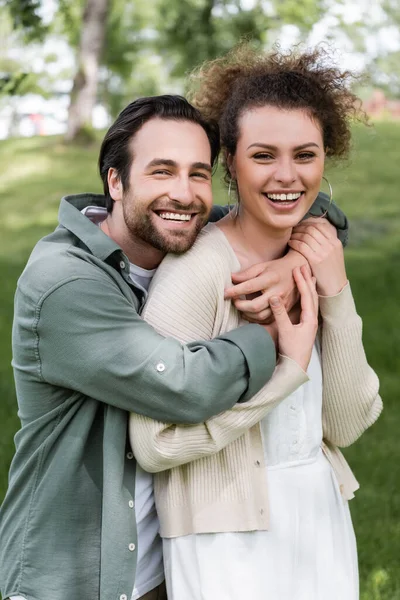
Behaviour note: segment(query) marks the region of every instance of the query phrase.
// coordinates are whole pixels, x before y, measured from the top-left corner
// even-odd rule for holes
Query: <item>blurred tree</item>
[[[86,0],[81,25],[81,31],[77,54],[77,70],[74,79],[68,116],[67,130],[65,140],[71,141],[75,139],[91,125],[92,113],[97,97],[100,60],[104,45],[109,7],[109,0]],[[66,7],[66,2],[62,2],[60,6],[61,10]]]
[[[272,0],[267,3],[262,0],[254,0],[250,3],[239,0],[159,0],[159,38],[157,44],[161,54],[168,57],[172,64],[172,76],[181,77],[205,60],[211,59],[233,47],[239,40],[245,37],[259,44],[266,44],[270,33],[279,29],[286,24],[294,24],[304,36],[319,19],[324,9],[324,0]]]

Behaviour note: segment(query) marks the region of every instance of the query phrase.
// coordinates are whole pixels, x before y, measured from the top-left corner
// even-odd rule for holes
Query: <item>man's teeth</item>
[[[272,194],[270,193],[266,194],[269,199],[275,201],[294,201],[298,199],[301,195],[302,194],[300,191],[299,193],[279,194]]]
[[[162,219],[171,220],[190,221],[192,215],[188,214],[182,214],[167,212],[163,212],[158,214]]]

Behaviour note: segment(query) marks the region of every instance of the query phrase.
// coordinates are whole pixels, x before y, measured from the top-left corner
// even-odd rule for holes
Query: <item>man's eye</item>
[[[192,172],[192,177],[198,177],[203,179],[208,180],[210,179],[210,175],[206,174],[208,173],[198,172],[194,172],[193,174]]]
[[[155,175],[168,175],[170,172],[166,170],[159,169],[155,171],[152,173]]]

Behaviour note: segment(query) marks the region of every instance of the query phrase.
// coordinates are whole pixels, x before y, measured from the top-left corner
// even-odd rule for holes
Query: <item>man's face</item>
[[[120,199],[124,221],[130,235],[147,243],[161,252],[183,253],[192,246],[199,232],[206,222],[212,206],[210,146],[206,133],[201,126],[189,121],[179,121],[154,118],[144,124],[131,141],[130,148],[133,158],[130,171],[128,187],[122,190]]]

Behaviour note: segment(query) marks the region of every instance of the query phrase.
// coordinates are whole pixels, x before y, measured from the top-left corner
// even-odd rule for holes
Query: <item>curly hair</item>
[[[253,49],[249,42],[240,44],[223,57],[205,63],[191,74],[189,97],[193,104],[199,109],[206,119],[211,118],[219,123],[222,147],[225,155],[235,153],[239,135],[239,119],[247,109],[268,105],[286,110],[299,109],[308,111],[311,117],[320,123],[327,157],[338,159],[347,157],[350,148],[352,120],[366,122],[366,115],[361,109],[361,101],[350,91],[350,83],[356,77],[350,72],[341,70],[332,64],[331,52],[322,46],[302,52],[297,47],[286,53],[275,47],[272,52],[267,53]],[[230,176],[225,164],[225,179],[229,180]]]

